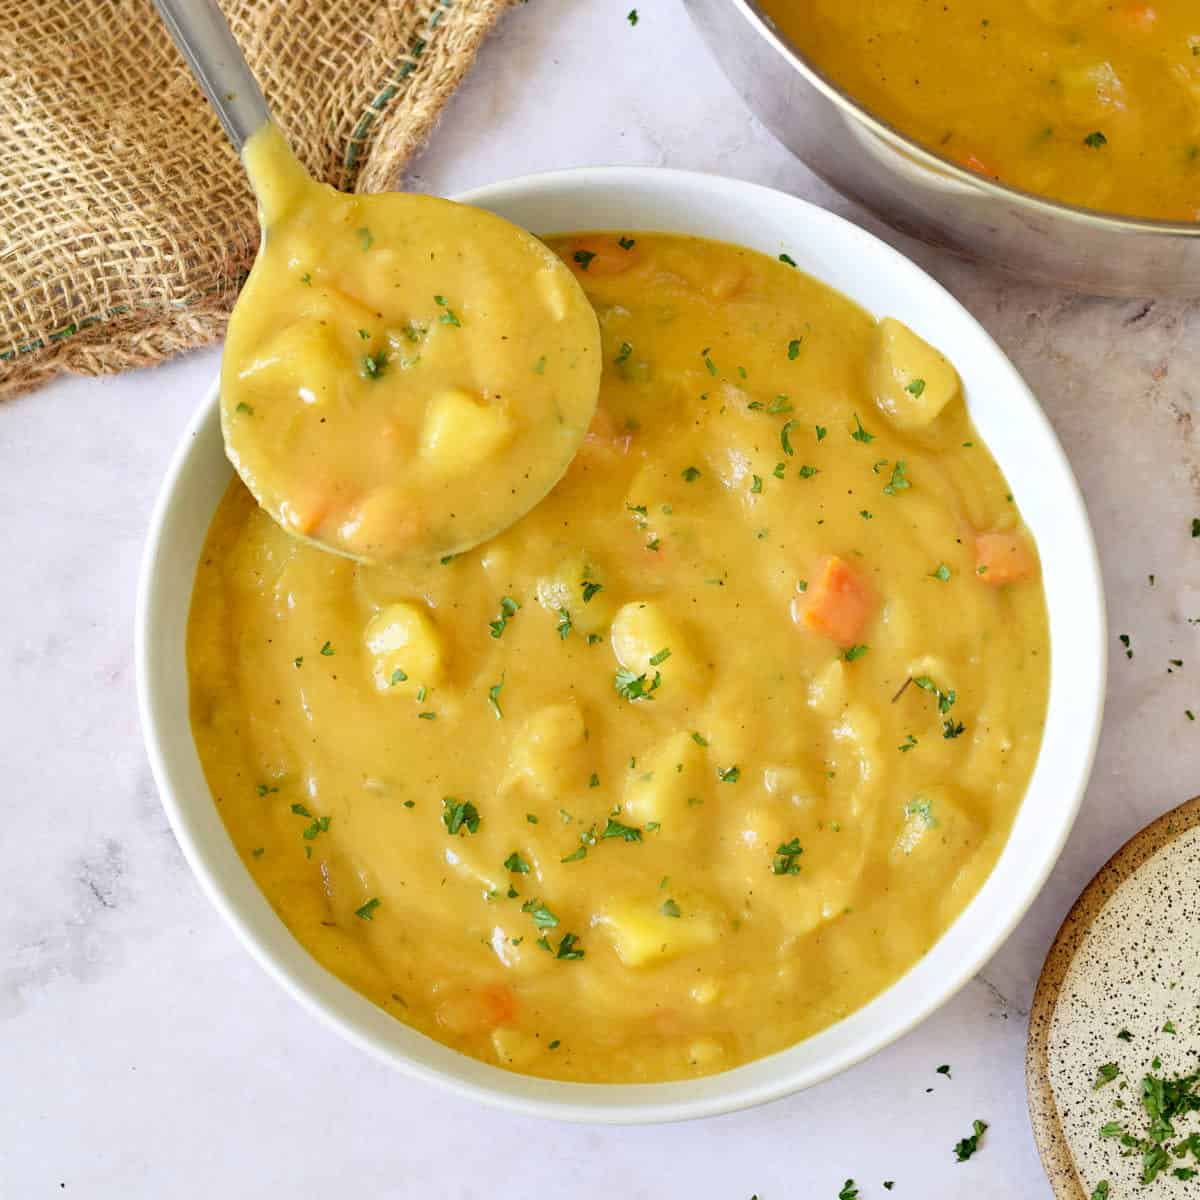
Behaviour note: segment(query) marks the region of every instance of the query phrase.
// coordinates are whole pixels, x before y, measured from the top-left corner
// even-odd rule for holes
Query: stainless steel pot
[[[917,144],[863,108],[808,62],[753,0],[683,0],[690,15],[730,80],[764,124],[821,178],[899,230],[972,259],[985,260],[1023,277],[1101,294],[1124,296],[1200,296],[1200,225],[1136,219],[1086,210],[1042,198],[979,176]]]

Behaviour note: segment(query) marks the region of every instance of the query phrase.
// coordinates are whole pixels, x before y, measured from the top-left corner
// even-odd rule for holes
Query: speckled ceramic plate
[[[1138,1195],[1170,1197],[1195,1186],[1161,1175],[1150,1190],[1141,1188],[1141,1154],[1121,1158],[1119,1140],[1100,1136],[1101,1126],[1116,1119],[1136,1134],[1144,1124],[1138,1088],[1156,1056],[1162,1063],[1156,1074],[1171,1076],[1196,1070],[1200,1020],[1200,796],[1158,818],[1127,842],[1104,866],[1080,896],[1059,931],[1040,976],[1031,1012],[1026,1071],[1030,1111],[1035,1139],[1054,1193],[1061,1200],[1091,1200],[1099,1183],[1107,1179],[1112,1200]],[[1120,1073],[1097,1087],[1101,1065],[1116,1064]]]

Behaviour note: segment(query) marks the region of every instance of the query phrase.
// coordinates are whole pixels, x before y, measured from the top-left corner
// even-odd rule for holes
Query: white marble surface
[[[857,1179],[863,1200],[1048,1197],[1030,1134],[1022,1089],[1025,1016],[1042,958],[1064,912],[1101,861],[1147,820],[1199,790],[1192,776],[1200,730],[1183,711],[1200,708],[1200,626],[1200,543],[1189,536],[1200,488],[1192,409],[1200,364],[1200,306],[1106,302],[1012,283],[892,237],[965,300],[1017,362],[1043,400],[1084,488],[1101,547],[1114,641],[1107,720],[1093,783],[1067,851],[1035,907],[981,975],[921,1028],[871,1061],[814,1090],[756,1111],[684,1126],[626,1129],[557,1126],[486,1110],[392,1074],[311,1021],[253,964],[199,893],[165,824],[143,754],[136,717],[131,642],[135,574],[151,500],[184,421],[217,367],[215,350],[123,378],[64,381],[0,408],[0,798],[0,1197],[23,1200],[39,1197],[471,1197],[834,1200],[845,1178]],[[625,22],[629,0],[533,0],[505,20],[411,176],[417,187],[444,192],[521,172],[601,161],[657,163],[719,171],[790,189],[859,219],[754,123],[709,59],[675,0],[641,0],[638,27]],[[949,1152],[977,1116],[991,1123],[983,1150],[965,1166]],[[1136,656],[1127,661],[1114,640],[1128,631]],[[1183,671],[1166,675],[1168,657],[1185,659]],[[934,1073],[939,1063],[953,1064],[951,1082]]]

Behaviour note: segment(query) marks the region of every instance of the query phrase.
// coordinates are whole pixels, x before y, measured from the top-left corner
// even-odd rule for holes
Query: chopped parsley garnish
[[[544,374],[546,363],[546,355],[541,355],[534,365],[533,369],[534,373],[540,375]]]
[[[906,465],[904,461],[896,461],[890,481],[883,489],[884,494],[895,495],[900,491],[909,489],[912,485],[905,475]]]
[[[522,605],[510,596],[503,596],[499,603],[499,612],[497,618],[489,623],[489,629],[492,638],[499,639],[505,631],[508,621],[514,617]]]
[[[906,737],[905,742],[898,746],[898,750],[903,753],[906,753],[918,745],[918,741],[910,732]]]
[[[443,797],[443,807],[442,820],[451,836],[458,836],[464,828],[469,834],[474,834],[478,831],[481,819],[477,809],[470,801],[464,802],[452,796]]]
[[[408,677],[406,673],[401,668],[396,668],[392,673],[390,677],[390,686],[395,686],[400,683],[407,681]]]
[[[988,1127],[986,1123],[977,1119],[973,1121],[973,1134],[959,1141],[954,1148],[954,1152],[957,1162],[965,1162],[975,1154],[979,1148],[980,1140]]]
[[[298,656],[293,659],[293,666],[297,668],[301,667],[304,661],[303,656]]]
[[[726,768],[718,768],[717,773],[718,779],[722,782],[727,782],[736,783],[740,778],[740,768],[737,764]]]
[[[660,907],[661,913],[665,916],[673,918],[681,918],[681,910],[677,902],[673,898],[668,898]]]
[[[331,656],[335,654],[335,651],[330,641],[326,641],[320,649],[320,654],[323,656]]]
[[[555,955],[556,959],[573,960],[582,959],[585,955],[585,951],[576,947],[579,940],[577,935],[567,932],[560,941]]]
[[[1094,149],[1098,149],[1106,145],[1108,140],[1104,133],[1100,131],[1093,131],[1086,136],[1083,140],[1083,144]]]
[[[681,475],[684,480],[689,483],[700,477],[701,471],[693,466],[689,466],[682,471]]]
[[[1090,1200],[1109,1200],[1110,1194],[1110,1183],[1106,1180],[1100,1180],[1097,1184],[1091,1195]]]
[[[1200,517],[1193,517],[1191,524],[1191,536],[1194,538],[1200,537]]]
[[[799,355],[802,339],[793,339],[789,341],[787,353],[789,360],[795,360]]]
[[[797,265],[795,261],[786,253],[781,253],[778,257],[779,261],[792,267],[796,267]]]
[[[1101,1065],[1098,1069],[1096,1081],[1092,1090],[1097,1090],[1116,1079],[1120,1073],[1120,1068],[1116,1062]]]
[[[811,478],[819,473],[819,469],[810,465],[802,465],[798,471],[799,478],[806,479]]]
[[[1120,634],[1118,640],[1124,648],[1127,659],[1132,659],[1133,655],[1133,651],[1131,647],[1131,640],[1129,634]]]
[[[755,474],[756,475],[752,475],[752,481],[750,490],[751,494],[761,494],[763,490],[763,482],[762,477]]]
[[[379,378],[383,375],[388,362],[386,350],[382,349],[374,355],[364,355],[360,361],[360,372],[364,378],[374,380]]]
[[[931,577],[943,582],[948,582],[951,577],[951,571],[947,564],[940,563],[936,570],[930,573]]]
[[[627,20],[630,26],[637,26],[639,18],[637,9],[635,8],[630,10],[627,16]]]
[[[1117,1039],[1126,1042],[1132,1042],[1133,1036],[1128,1029],[1122,1028],[1116,1035]]]
[[[864,444],[868,444],[874,440],[874,436],[865,430],[857,414],[854,417],[856,427],[851,433],[851,438]]]
[[[461,327],[461,321],[455,312],[449,305],[445,296],[435,294],[434,299],[436,304],[445,310],[438,318],[439,323],[457,327]]]
[[[360,328],[357,331],[359,337],[363,340],[369,340],[371,336],[370,332],[364,329]]]
[[[600,779],[597,773],[594,772],[590,775],[588,784],[589,788],[596,788],[600,786]]]
[[[290,811],[294,814],[311,819],[312,813],[301,803],[293,803],[290,807]]]
[[[791,419],[784,424],[780,432],[780,440],[783,451],[790,457],[794,455],[794,450],[791,444],[790,437],[790,433],[797,423],[796,419]]]
[[[365,902],[362,906],[355,910],[355,916],[363,920],[373,920],[374,911],[378,908],[381,902],[378,898],[373,897]]]
[[[816,440],[819,442],[823,440],[827,435],[827,428],[817,424],[815,427]]]
[[[356,235],[359,239],[361,247],[364,252],[369,250],[373,244],[374,240],[373,235],[369,228],[365,227],[361,227],[355,231]]]
[[[780,844],[777,848],[772,863],[772,873],[778,876],[799,874],[801,869],[798,859],[802,855],[803,850],[799,843],[798,837],[793,837],[790,841]]]
[[[653,699],[652,693],[661,685],[661,673],[656,671],[653,680],[647,684],[647,674],[636,675],[631,671],[622,669],[616,672],[614,680],[614,686],[619,695],[630,702]]]
[[[671,650],[665,647],[649,658],[649,665],[657,667],[671,657]]]
[[[837,1200],[859,1200],[859,1192],[853,1179],[847,1179],[838,1194]]]
[[[964,732],[964,726],[962,722],[955,722],[949,718],[943,721],[943,735],[944,739],[948,740],[956,738]]]
[[[926,388],[926,383],[924,379],[920,378],[914,378],[906,385],[905,390],[915,397],[920,397]]]
[[[500,695],[504,685],[504,678],[502,674],[502,678],[488,689],[488,701],[497,719],[502,719],[504,715],[499,701]]]
[[[635,239],[623,236],[618,239],[618,244],[620,248],[627,251],[633,248],[636,243]]]
[[[603,585],[584,579],[581,584],[582,590],[582,597],[585,604],[590,602],[593,597],[603,589]]]
[[[235,411],[239,413],[244,413],[253,417],[255,410],[252,406],[244,402],[239,402],[236,407]]]
[[[778,479],[783,479],[785,475],[786,465],[781,462],[774,467],[773,472],[774,477]]]
[[[521,911],[530,914],[536,927],[540,929],[555,928],[559,922],[558,917],[542,903],[540,899],[531,899],[522,904]]]
[[[559,621],[556,627],[559,636],[561,640],[566,640],[572,631],[573,627],[572,620],[569,611],[565,608],[559,608],[557,611],[559,617]]]
[[[269,794],[274,793],[278,793],[279,789],[278,787],[260,783],[256,787],[256,792],[259,797],[264,797]]]
[[[504,865],[505,869],[511,872],[522,874],[530,873],[531,865],[525,860],[521,856],[517,851],[513,851],[504,861]]]
[[[951,1079],[951,1068],[949,1064],[944,1064],[936,1067],[936,1073],[941,1074]]]
[[[561,1044],[561,1039],[554,1039],[548,1043],[548,1050],[556,1050]]]
[[[957,696],[955,690],[943,691],[929,676],[923,675],[912,679],[917,687],[934,695],[937,700],[939,713],[943,715],[947,714],[956,701]]]
[[[705,366],[709,374],[715,378],[718,374],[718,369],[709,354],[709,348],[706,347],[701,353]]]
[[[691,736],[692,740],[699,746],[704,747],[708,747],[709,743],[707,739],[703,735],[696,731],[692,731]]]
[[[597,255],[593,252],[581,249],[575,251],[573,255],[573,261],[578,264],[583,271],[587,271],[591,262]]]
[[[869,646],[863,644],[859,644],[851,647],[844,652],[844,657],[847,662],[853,662],[862,657],[869,651]]]
[[[643,841],[642,829],[624,824],[609,816],[606,826],[598,835],[600,839],[618,838],[631,843]]]
[[[300,278],[300,282],[304,285],[311,286],[312,280],[311,273],[305,272]]]

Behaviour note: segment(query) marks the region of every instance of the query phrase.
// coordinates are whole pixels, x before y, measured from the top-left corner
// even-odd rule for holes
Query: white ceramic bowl
[[[1105,617],[1097,555],[1081,496],[1058,441],[1030,391],[987,333],[946,291],[900,254],[854,225],[783,193],[725,178],[649,168],[589,168],[520,178],[459,196],[538,232],[604,229],[672,231],[722,239],[793,258],[799,268],[832,285],[877,315],[895,314],[942,349],[960,369],[971,415],[1006,475],[1040,550],[1050,617],[1052,672],[1046,731],[1030,787],[997,867],[968,907],[930,952],[896,983],[850,1017],[783,1052],[724,1073],[690,1081],[643,1085],[586,1085],[520,1077],[459,1054],[402,1025],[321,968],[288,932],[242,866],[210,797],[189,729],[185,632],[194,574],[206,530],[231,474],[220,440],[216,387],[204,399],[171,465],[152,519],[140,583],[136,651],[140,711],[151,764],[176,837],[208,897],[264,967],[301,1002],[356,1044],[409,1074],[504,1107],[555,1118],[626,1123],[692,1118],[750,1106],[812,1085],[872,1054],[911,1028],[957,991],[1001,944],[1037,894],[1069,834],[1089,773],[1102,714],[1106,656]]]

